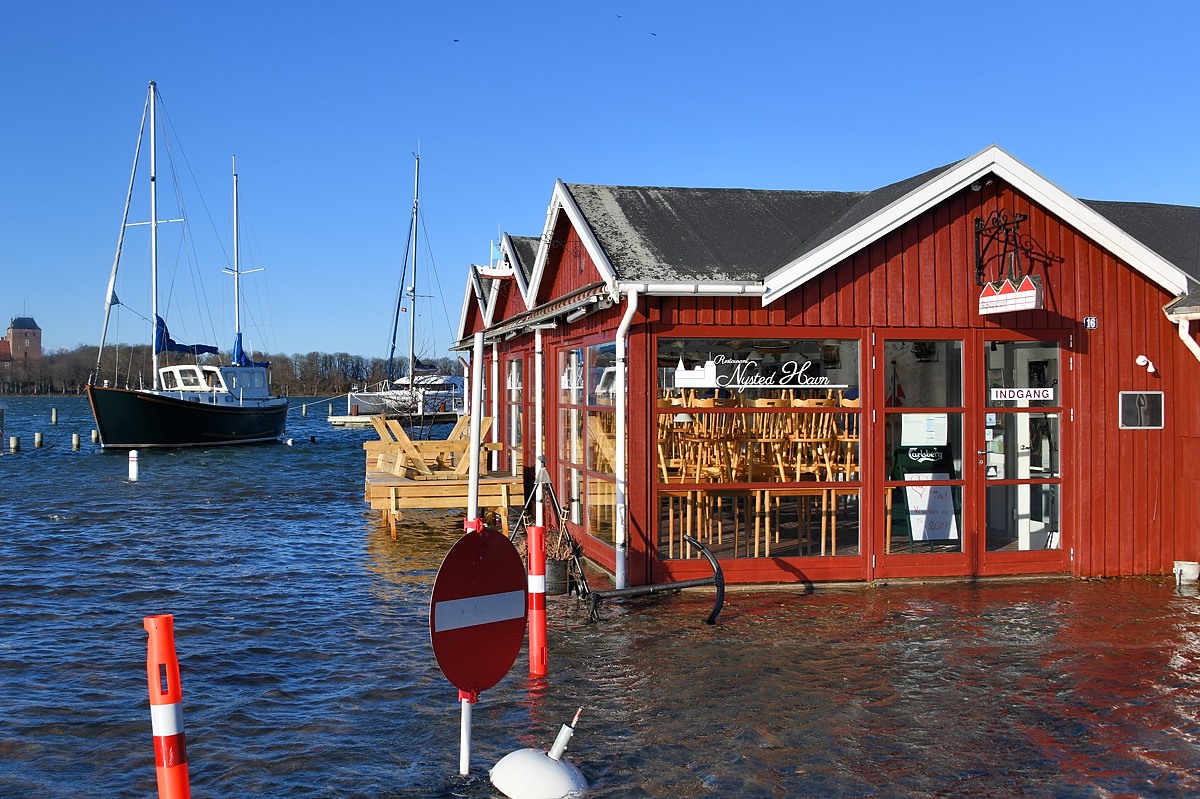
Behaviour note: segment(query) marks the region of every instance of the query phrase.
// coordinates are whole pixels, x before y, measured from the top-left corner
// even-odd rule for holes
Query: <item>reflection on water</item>
[[[1197,795],[1200,760],[1200,597],[1167,581],[1026,582],[974,585],[898,585],[846,592],[734,591],[715,626],[705,625],[712,595],[695,593],[604,603],[598,623],[574,597],[550,597],[550,679],[530,683],[525,659],[475,707],[473,772],[458,777],[458,694],[439,673],[428,642],[428,597],[441,558],[461,533],[461,515],[439,513],[409,517],[397,541],[362,503],[363,431],[332,430],[319,418],[290,420],[289,435],[314,444],[143,455],[139,483],[126,482],[123,455],[69,450],[69,432],[90,430],[86,409],[75,430],[60,421],[67,445],[0,457],[0,709],[0,797],[152,797],[155,783],[145,677],[145,614],[175,613],[192,788],[197,796],[314,797],[493,797],[485,770],[514,748],[549,746],[559,726],[582,704],[585,713],[568,753],[593,783],[592,797],[1069,797]],[[32,426],[62,400],[8,400],[7,433],[32,441]]]

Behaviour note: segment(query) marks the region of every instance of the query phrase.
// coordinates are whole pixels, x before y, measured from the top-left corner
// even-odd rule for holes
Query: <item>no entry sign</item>
[[[508,538],[496,531],[485,528],[479,532],[467,532],[449,551],[436,576],[430,607],[430,627],[431,641],[438,664],[446,678],[461,691],[476,694],[497,684],[513,665],[524,638],[527,602],[526,597],[527,579],[521,558]]]

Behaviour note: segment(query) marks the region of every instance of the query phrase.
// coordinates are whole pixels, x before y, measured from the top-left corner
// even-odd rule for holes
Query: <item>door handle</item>
[[[980,455],[986,455],[988,454],[988,450],[977,450],[977,454]]]

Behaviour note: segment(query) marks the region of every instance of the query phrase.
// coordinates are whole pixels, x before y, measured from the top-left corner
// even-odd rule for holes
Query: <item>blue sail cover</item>
[[[170,336],[165,321],[160,317],[156,316],[155,352],[171,352],[188,353],[193,355],[208,354],[217,354],[219,349],[215,346],[200,344],[192,345],[176,343]]]
[[[234,345],[231,357],[232,365],[242,367],[251,366],[265,368],[270,366],[270,362],[256,362],[249,358],[244,351],[242,345],[242,337],[241,333],[236,333]]]

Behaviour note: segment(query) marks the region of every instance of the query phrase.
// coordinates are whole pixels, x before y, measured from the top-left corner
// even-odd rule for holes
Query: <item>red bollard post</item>
[[[548,674],[548,661],[546,615],[546,591],[545,526],[529,525],[527,529],[529,642],[528,646],[530,678],[543,677]]]
[[[173,615],[158,615],[144,617],[144,627],[149,634],[147,660],[147,672],[159,799],[190,799],[190,793],[182,712],[182,697],[179,666],[176,654],[173,631]]]

